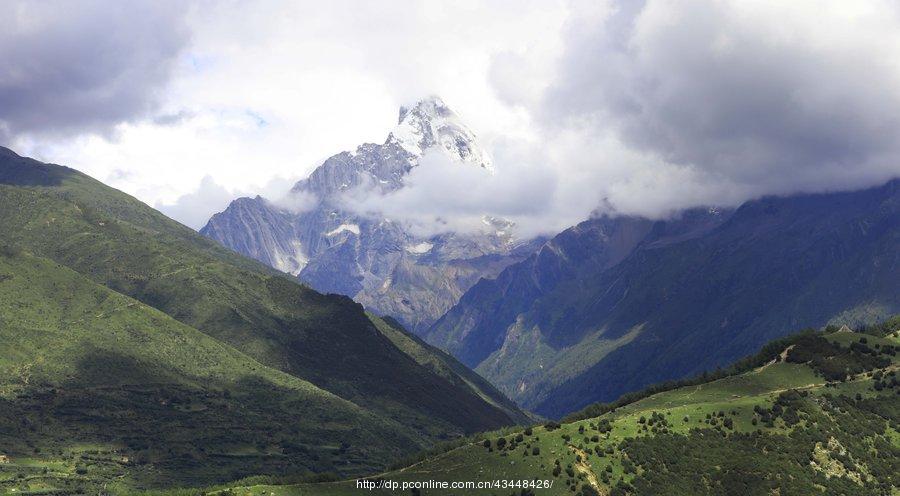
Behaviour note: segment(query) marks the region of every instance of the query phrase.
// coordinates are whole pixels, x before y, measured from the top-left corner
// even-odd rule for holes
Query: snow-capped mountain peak
[[[452,161],[476,165],[493,174],[493,165],[489,154],[479,146],[476,136],[448,106],[436,95],[421,100],[411,107],[401,107],[398,124],[388,137],[386,144],[395,143],[414,156],[421,157],[426,150],[437,147],[444,151]]]
[[[291,196],[274,204],[261,198],[237,200],[210,221],[201,233],[235,250],[298,277],[319,291],[349,295],[376,313],[398,317],[413,330],[427,327],[458,302],[457,297],[479,280],[496,276],[506,265],[525,258],[540,242],[533,245],[517,240],[513,222],[485,215],[482,226],[473,232],[447,232],[434,236],[418,234],[401,219],[390,220],[376,209],[386,196],[407,186],[405,179],[420,164],[423,154],[433,149],[468,171],[494,173],[489,155],[479,147],[474,133],[438,97],[430,97],[400,111],[399,123],[383,144],[364,143],[353,152],[341,152],[330,157],[291,189]]]

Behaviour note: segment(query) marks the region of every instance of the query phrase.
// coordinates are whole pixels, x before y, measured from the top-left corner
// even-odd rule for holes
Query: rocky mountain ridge
[[[351,152],[342,152],[331,157],[292,188],[288,198],[281,202],[272,202],[260,197],[237,199],[224,211],[213,216],[200,233],[232,249],[297,277],[317,290],[350,296],[377,314],[393,316],[413,331],[421,331],[448,310],[468,288],[483,277],[493,277],[506,266],[527,256],[537,243],[516,239],[512,225],[508,221],[485,216],[481,232],[462,234],[450,232],[429,236],[417,235],[401,222],[382,216],[364,215],[347,206],[345,194],[364,189],[366,194],[385,195],[404,187],[404,179],[427,151],[440,153],[459,166],[481,168],[487,176],[494,171],[490,155],[480,146],[475,135],[447,105],[437,97],[429,97],[408,108],[401,108],[398,123],[383,144],[363,144]],[[286,203],[305,204],[300,210],[285,207]]]
[[[805,326],[819,328],[829,323],[862,325],[900,312],[900,179],[862,191],[761,198],[748,202],[736,209],[693,209],[674,219],[657,221],[628,217],[591,219],[563,232],[521,262],[509,266],[494,279],[478,282],[424,336],[425,340],[452,353],[523,406],[546,416],[563,415],[593,401],[608,401],[652,383],[676,379],[709,370],[743,357],[765,342]]]

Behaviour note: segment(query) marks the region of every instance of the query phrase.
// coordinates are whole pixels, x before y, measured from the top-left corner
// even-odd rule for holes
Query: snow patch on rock
[[[290,242],[292,250],[289,254],[277,249],[274,255],[273,265],[275,269],[297,276],[309,262],[309,258],[303,249],[302,244],[299,240],[293,240]]]
[[[358,236],[360,233],[360,227],[356,224],[350,224],[346,223],[341,225],[335,229],[327,233],[326,236],[331,237],[336,235],[342,232],[347,231],[351,232]]]
[[[421,242],[414,245],[407,246],[405,249],[407,252],[415,254],[421,254],[428,253],[432,249],[434,245],[428,242]]]
[[[433,96],[419,101],[412,109],[401,108],[399,123],[388,137],[387,143],[395,143],[412,155],[420,158],[426,150],[437,147],[442,150],[453,161],[475,165],[483,168],[493,174],[494,170],[491,157],[479,144],[475,135],[449,107],[439,97]]]

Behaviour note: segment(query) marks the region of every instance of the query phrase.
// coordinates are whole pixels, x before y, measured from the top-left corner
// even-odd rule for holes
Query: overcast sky
[[[658,216],[699,204],[734,204],[759,195],[858,188],[881,183],[900,174],[900,8],[891,1],[832,1],[582,2],[552,1],[291,1],[6,1],[0,3],[0,143],[22,154],[75,167],[197,228],[236,196],[261,194],[273,199],[331,155],[364,142],[382,142],[396,121],[398,106],[429,94],[439,94],[473,129],[493,155],[497,174],[487,180],[476,171],[445,171],[441,164],[415,171],[410,191],[384,201],[384,210],[466,218],[488,213],[516,220],[524,233],[555,232],[602,210]],[[436,194],[450,187],[460,195]]]

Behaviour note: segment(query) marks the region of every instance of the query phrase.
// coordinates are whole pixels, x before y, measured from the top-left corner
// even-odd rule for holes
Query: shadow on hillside
[[[394,449],[380,449],[371,445],[379,435],[368,426],[353,425],[355,418],[341,418],[341,413],[329,417],[326,403],[315,404],[317,399],[252,377],[228,386],[187,381],[143,365],[126,356],[99,351],[79,363],[79,372],[61,385],[35,385],[12,400],[0,398],[0,445],[11,458],[26,456],[49,460],[65,460],[89,467],[87,477],[97,483],[124,475],[137,488],[156,488],[176,486],[203,486],[256,475],[288,476],[313,472],[360,474],[383,468],[383,464],[419,448],[410,444]]]
[[[58,186],[66,176],[70,174],[70,170],[64,167],[47,165],[29,158],[21,157],[5,147],[0,147],[0,184],[20,186]]]

